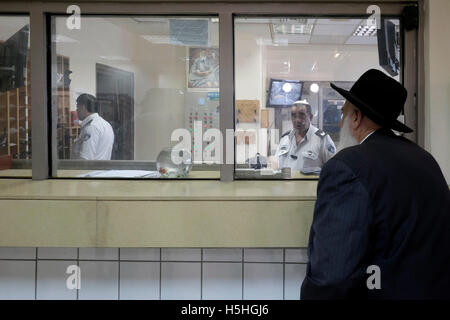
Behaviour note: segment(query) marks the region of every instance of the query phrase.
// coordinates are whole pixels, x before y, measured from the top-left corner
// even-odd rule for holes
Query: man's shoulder
[[[336,159],[343,161],[345,161],[352,158],[357,154],[358,154],[365,151],[362,150],[362,145],[358,145],[360,144],[352,146],[339,151],[334,157]]]
[[[323,142],[329,139],[330,139],[328,133],[316,127],[311,124],[310,127],[310,131],[311,131],[310,135],[312,139],[316,141]]]
[[[94,126],[99,129],[106,127],[104,126],[109,127],[110,125],[110,123],[100,116],[99,116],[95,118],[92,124]]]
[[[314,127],[313,130],[314,135],[318,137],[322,140],[327,136],[327,133],[324,131],[320,129]]]
[[[290,135],[293,130],[289,130],[287,131],[281,135],[281,139],[282,138],[288,137],[288,139]]]
[[[319,179],[319,186],[322,187],[325,185],[338,185],[350,182],[360,181],[357,170],[349,163],[347,162],[345,158],[338,158],[335,156],[330,159],[326,162],[322,168]]]
[[[342,161],[357,174],[375,170],[378,175],[391,174],[413,170],[420,162],[424,165],[432,165],[432,156],[414,143],[404,138],[386,134],[382,132],[379,132],[374,134],[361,144],[346,148],[338,152],[333,159]]]
[[[362,164],[369,164],[364,160],[367,155],[362,145],[358,145],[352,146],[339,151],[325,164],[325,166],[330,162],[330,166],[333,162],[338,162],[345,165],[347,167],[352,171],[356,172],[360,170]]]
[[[86,127],[92,130],[97,130],[101,128],[102,124],[102,119],[100,117],[96,117],[96,118],[91,119],[89,123],[86,124]]]
[[[292,142],[291,141],[293,130],[290,130],[286,132],[280,137],[279,145],[288,145]]]

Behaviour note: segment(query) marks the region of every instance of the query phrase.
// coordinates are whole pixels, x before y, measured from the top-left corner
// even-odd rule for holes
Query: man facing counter
[[[319,173],[323,165],[327,161],[335,154],[336,150],[334,143],[328,134],[312,125],[311,122],[313,118],[311,107],[305,99],[294,103],[291,109],[291,116],[293,129],[283,134],[274,157],[269,158],[269,165],[275,169],[290,168],[293,170],[308,174],[309,173]]]
[[[371,69],[362,75],[349,92],[332,84],[330,85],[347,100],[342,109],[343,116],[340,125],[340,151],[324,165],[319,179],[315,207],[308,248],[308,267],[301,291],[301,298],[314,300],[331,299],[450,299],[450,192],[439,165],[430,154],[406,138],[397,136],[392,130],[408,133],[414,131],[397,120],[406,102],[407,92],[403,85],[379,70]]]

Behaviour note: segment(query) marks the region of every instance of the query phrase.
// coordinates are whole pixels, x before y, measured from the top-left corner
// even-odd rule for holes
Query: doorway
[[[115,137],[111,158],[111,160],[134,160],[134,74],[130,72],[106,65],[97,63],[96,66],[96,86],[97,90],[96,95],[99,103],[98,110],[99,115],[109,122],[113,128]]]

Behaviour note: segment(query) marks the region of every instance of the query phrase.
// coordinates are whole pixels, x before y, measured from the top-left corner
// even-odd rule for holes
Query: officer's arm
[[[288,152],[285,148],[289,148],[290,139],[289,138],[289,132],[284,133],[281,138],[277,147],[277,150],[275,154],[275,159],[277,162],[278,169],[280,166],[280,156],[285,153]],[[282,145],[284,149],[282,151]]]
[[[279,168],[279,160],[280,148],[280,144],[278,144],[277,149],[274,155],[269,156],[268,159],[268,167],[272,168],[274,170],[278,170]]]
[[[322,142],[321,151],[321,158],[323,163],[325,163],[336,154],[336,148],[334,143],[330,136],[328,134],[323,138]]]
[[[100,133],[99,129],[91,125],[86,128],[83,137],[82,136],[83,140],[81,147],[80,156],[80,158],[87,160],[94,160],[95,158],[96,151],[97,151],[100,134]]]
[[[308,250],[309,259],[306,276],[301,288],[301,299],[338,299],[363,298],[367,291],[366,282],[367,276],[364,265],[369,243],[369,228],[373,210],[368,192],[354,173],[342,160],[332,159],[324,165],[319,180],[317,194],[317,201],[315,205],[313,221],[310,231]]]

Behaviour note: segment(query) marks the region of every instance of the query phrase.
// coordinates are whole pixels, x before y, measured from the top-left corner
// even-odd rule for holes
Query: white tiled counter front
[[[1,247],[0,252],[0,299],[31,299],[46,300],[50,299],[73,300],[109,299],[118,300],[149,299],[153,300],[188,299],[218,300],[225,299],[299,299],[300,287],[306,272],[306,248],[213,248],[97,248]],[[80,268],[80,290],[68,289],[66,283],[69,276],[66,272],[68,267],[75,265]]]

